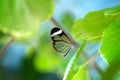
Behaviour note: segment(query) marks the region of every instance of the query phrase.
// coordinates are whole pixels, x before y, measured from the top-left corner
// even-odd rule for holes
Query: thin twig
[[[99,36],[95,36],[91,38],[87,39],[88,42],[94,40],[102,37],[102,35],[97,35]]]
[[[8,41],[3,47],[0,52],[0,56],[1,58],[9,46],[14,40],[14,38],[12,36]]]
[[[103,72],[96,63],[96,62],[92,63],[92,64],[96,70],[98,71],[98,73],[102,74]],[[87,54],[85,52],[82,53],[83,56],[85,57],[86,59],[88,59],[89,62],[89,60]],[[94,55],[95,58],[95,55],[98,55],[98,54],[96,54]],[[97,56],[96,56],[97,57]],[[88,63],[88,62],[87,62]]]
[[[91,64],[95,61],[99,54],[99,52],[98,52],[93,56],[86,62],[85,63],[84,65]]]
[[[57,27],[61,28],[57,21],[52,17],[51,20],[52,23]]]

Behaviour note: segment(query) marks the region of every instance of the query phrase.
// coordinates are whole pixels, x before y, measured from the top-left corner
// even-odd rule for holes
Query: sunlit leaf
[[[75,74],[72,80],[89,80],[88,77],[87,67],[85,65],[81,65],[79,68],[78,72]]]
[[[106,27],[108,27],[108,25],[117,20],[120,19],[120,16],[118,15],[106,16],[105,12],[106,13],[109,9],[110,12],[110,9],[114,10],[116,10],[116,11],[116,12],[120,13],[118,9],[117,11],[116,9],[116,8],[119,9],[120,9],[120,7],[113,7],[113,8],[109,8],[97,11],[90,12],[84,17],[86,18],[81,19],[77,19],[74,25],[73,26],[72,31],[73,29],[73,34],[76,35],[79,33],[81,33],[81,35],[79,37],[80,40],[84,38],[90,38],[95,36],[102,35],[103,32]]]
[[[120,20],[112,24],[104,31],[102,40],[100,50],[102,55],[105,59],[110,65],[112,64],[116,64],[115,63],[120,61],[120,57],[119,59],[120,53],[119,55],[120,51],[120,34],[119,36],[120,32]]]
[[[38,29],[40,22],[46,19],[50,18],[51,15],[53,10],[52,8],[53,4],[53,0],[52,1],[46,0],[9,0],[11,1],[7,0],[0,0],[0,31],[1,29],[4,33],[8,33],[14,36],[18,37],[31,35],[35,34],[38,30]]]
[[[117,21],[112,24],[104,31],[102,40],[100,50],[101,54],[104,59],[104,61],[105,59],[107,63],[108,61],[109,66],[106,70],[101,76],[102,76],[102,80],[113,80],[120,69],[120,63],[119,65],[120,60],[119,56],[120,56],[119,52],[120,54],[120,35],[119,37],[120,31],[120,20],[118,21]]]
[[[112,16],[116,15],[119,15],[120,13],[120,4],[116,6],[107,10],[105,13],[106,16],[108,16],[111,15],[109,16],[114,15]]]

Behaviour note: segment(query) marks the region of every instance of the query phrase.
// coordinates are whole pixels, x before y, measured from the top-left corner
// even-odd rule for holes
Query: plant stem
[[[51,20],[51,22],[56,26],[54,27],[58,27],[61,28],[57,21],[52,17],[50,20]]]
[[[8,41],[3,47],[0,52],[0,56],[1,58],[9,46],[14,40],[14,38],[12,36]]]
[[[77,61],[79,56],[82,52],[84,48],[87,43],[87,42],[88,41],[84,40],[81,45],[79,49],[77,50],[75,54],[71,59],[66,69],[63,80],[70,80],[70,76],[73,76],[72,72],[74,69],[74,67]]]
[[[102,37],[102,35],[97,35],[99,36],[95,36],[86,40],[89,42],[91,41]]]
[[[84,63],[84,65],[91,64],[93,63],[98,56],[99,54],[99,52],[98,52],[93,56],[88,60],[88,61]]]

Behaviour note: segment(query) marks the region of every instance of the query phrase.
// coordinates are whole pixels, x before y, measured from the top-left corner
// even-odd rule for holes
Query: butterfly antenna
[[[76,36],[75,37],[75,42],[77,38],[81,35],[83,34],[79,32],[79,34],[78,32]]]

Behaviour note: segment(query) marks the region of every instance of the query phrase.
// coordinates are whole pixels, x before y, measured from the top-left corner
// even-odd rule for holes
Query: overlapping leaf
[[[94,11],[89,13],[84,17],[86,18],[81,19],[77,19],[74,25],[73,26],[72,30],[74,35],[78,35],[76,34],[81,33],[81,36],[80,34],[79,39],[88,38],[94,37],[95,36],[102,35],[103,32],[106,27],[108,27],[108,25],[117,20],[120,19],[119,13],[120,13],[119,9],[120,11],[120,5],[117,5],[117,6],[110,8],[105,9],[97,11]],[[111,15],[110,14],[112,14],[114,11],[115,13],[115,15]],[[109,14],[109,16],[107,16],[108,14]],[[111,13],[109,12],[111,11]]]
[[[119,58],[120,54],[120,20],[110,25],[104,32],[101,44],[100,50],[102,55],[107,61],[110,65],[115,64],[117,64],[115,63],[120,61],[120,56]]]
[[[53,10],[52,7],[53,0],[52,1],[46,0],[9,0],[11,1],[7,0],[0,0],[0,31],[1,29],[4,33],[8,33],[13,35],[14,36],[23,36],[33,34],[37,32],[40,22],[50,17],[52,13]]]

